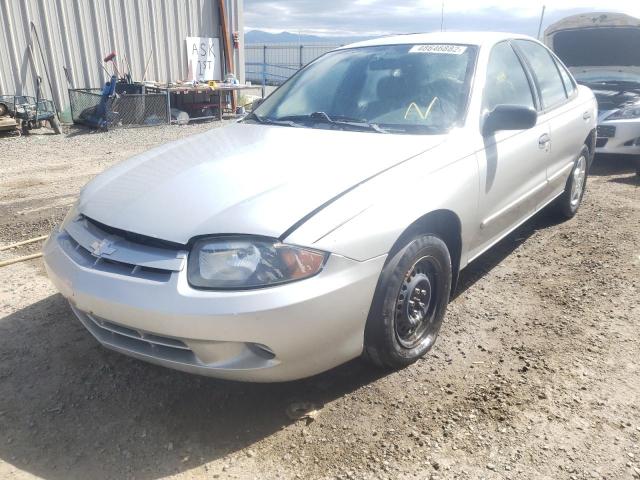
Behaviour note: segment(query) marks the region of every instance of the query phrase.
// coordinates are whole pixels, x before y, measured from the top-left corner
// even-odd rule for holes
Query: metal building
[[[111,52],[116,52],[120,70],[130,70],[134,80],[141,80],[147,64],[146,80],[173,81],[186,78],[188,66],[185,37],[220,37],[221,53],[224,57],[224,29],[232,52],[232,67],[237,77],[244,80],[243,0],[0,0],[0,55],[3,61],[0,67],[0,94],[35,95],[37,74],[42,78],[43,94],[54,100],[64,118],[69,118],[67,88],[101,87],[108,77],[103,68],[103,58]],[[220,23],[220,4],[225,6],[227,20],[225,29]],[[35,38],[34,29],[41,43],[44,57],[42,62]],[[45,72],[49,75],[51,91],[49,87]]]

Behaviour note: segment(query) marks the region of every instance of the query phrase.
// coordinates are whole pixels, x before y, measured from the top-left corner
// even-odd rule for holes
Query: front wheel
[[[584,145],[576,161],[566,184],[564,193],[555,201],[554,209],[559,216],[565,219],[570,219],[575,216],[581,204],[586,187],[588,172],[589,149]]]
[[[440,238],[432,235],[421,235],[413,239],[390,259],[382,271],[365,330],[364,357],[376,365],[387,368],[400,368],[415,362],[431,349],[434,344],[445,314],[450,294],[452,275],[452,268],[450,254],[446,245]]]

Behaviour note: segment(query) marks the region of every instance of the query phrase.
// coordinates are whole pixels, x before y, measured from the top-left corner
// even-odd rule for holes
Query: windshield
[[[466,109],[471,74],[475,63],[476,47],[450,44],[427,44],[423,45],[397,45],[368,47],[340,50],[328,53],[300,71],[259,106],[249,120],[292,126],[320,128],[364,128],[381,133],[400,133],[419,134],[442,133],[461,121]]]

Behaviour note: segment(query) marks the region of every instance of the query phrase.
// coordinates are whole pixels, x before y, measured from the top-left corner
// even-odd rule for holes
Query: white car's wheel
[[[556,212],[565,219],[569,219],[575,216],[581,204],[585,191],[587,182],[589,163],[589,149],[584,145],[575,162],[574,167],[567,181],[564,193],[558,198],[554,205]]]
[[[433,347],[444,317],[449,300],[452,276],[451,258],[446,244],[438,237],[431,235],[421,235],[413,239],[390,259],[382,272],[366,326],[364,356],[374,364],[387,368],[401,368],[416,361]]]

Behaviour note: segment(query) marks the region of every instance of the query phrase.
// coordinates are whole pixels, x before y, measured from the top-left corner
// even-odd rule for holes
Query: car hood
[[[630,17],[630,24],[612,25],[600,19],[586,16],[578,19],[566,28],[554,32],[547,40],[548,44],[565,65],[570,68],[581,67],[587,68],[600,67],[640,67],[640,50],[636,47],[640,41],[640,24],[638,20]]]
[[[446,137],[441,135],[400,135],[258,125],[238,123],[163,145],[119,164],[95,178],[82,192],[78,208],[83,215],[111,227],[184,245],[193,237],[210,234],[249,234],[278,237],[306,216],[328,204],[338,196],[382,172],[443,142]]]

